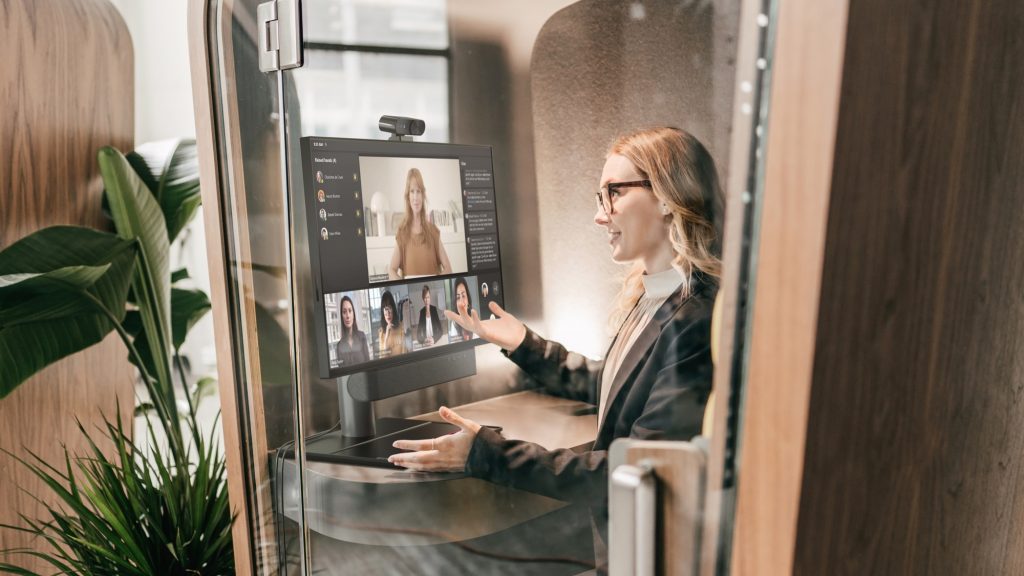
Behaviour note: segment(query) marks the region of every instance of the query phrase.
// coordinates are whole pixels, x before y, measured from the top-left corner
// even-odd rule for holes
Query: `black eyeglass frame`
[[[602,209],[606,215],[610,215],[614,214],[614,203],[611,194],[623,188],[642,187],[652,189],[652,182],[648,179],[624,182],[609,182],[596,193],[597,206]]]

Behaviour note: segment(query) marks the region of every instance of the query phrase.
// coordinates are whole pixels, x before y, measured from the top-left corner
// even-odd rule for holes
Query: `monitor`
[[[485,341],[446,319],[444,311],[475,310],[486,319],[491,301],[504,305],[491,148],[487,146],[309,137],[300,139],[310,240],[310,255],[316,302],[317,361],[321,378],[335,378],[357,373],[383,374],[405,364],[466,352]],[[394,388],[383,394],[365,387],[373,385],[370,377],[359,395],[371,400],[401,392]]]

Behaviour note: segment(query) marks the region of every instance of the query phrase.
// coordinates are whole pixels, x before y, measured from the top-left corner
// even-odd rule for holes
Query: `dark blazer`
[[[566,501],[582,503],[591,507],[602,537],[606,542],[607,522],[608,449],[614,439],[624,437],[657,440],[689,440],[700,433],[705,408],[712,383],[712,365],[710,349],[710,325],[717,284],[699,274],[694,280],[690,296],[684,298],[678,289],[657,311],[626,355],[611,387],[598,435],[590,451],[577,452],[569,449],[549,450],[532,443],[505,439],[490,428],[481,428],[474,441],[465,468],[466,474]],[[594,403],[598,403],[603,363],[569,352],[561,344],[547,341],[528,329],[524,342],[508,356],[550,393]]]
[[[368,361],[370,358],[368,345],[366,336],[364,332],[357,330],[353,334],[353,345],[349,347],[345,339],[339,340],[336,346],[336,356],[341,366],[346,366]]]
[[[435,342],[441,335],[445,334],[445,330],[441,324],[437,307],[430,305],[422,308],[419,313],[419,318],[417,328],[417,340],[421,345],[426,339],[426,326],[425,322],[427,309],[429,308],[431,320],[433,327],[433,335]]]

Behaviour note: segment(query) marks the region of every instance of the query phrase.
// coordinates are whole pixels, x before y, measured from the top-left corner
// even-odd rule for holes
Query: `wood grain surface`
[[[793,0],[780,3],[777,18],[777,39],[773,60],[762,203],[761,230],[757,240],[748,373],[742,417],[736,522],[732,552],[732,573],[753,576],[791,574],[793,566],[808,405],[810,393],[815,334],[830,185],[846,23],[846,0]]]
[[[60,1],[4,0],[0,4],[0,50],[6,62],[0,69],[0,190],[0,249],[43,227],[65,224],[105,227],[100,211],[102,187],[97,162],[98,148],[111,144],[125,151],[133,149],[134,110],[133,51],[129,33],[116,9],[106,0],[64,0]],[[87,447],[74,421],[77,417],[87,429],[95,430],[104,415],[113,420],[120,399],[122,420],[131,423],[134,400],[133,371],[128,363],[126,350],[116,335],[111,335],[103,343],[62,361],[36,375],[0,403],[0,447],[25,456],[30,449],[51,463],[63,460],[62,443],[79,454]],[[52,502],[47,489],[10,457],[0,453],[0,523],[21,524],[18,513],[41,519],[44,510],[33,496]],[[0,532],[0,548],[24,546],[38,550],[43,544],[7,530]],[[45,570],[44,564],[21,557],[9,559],[30,569]]]
[[[948,2],[866,0],[851,2],[823,272],[794,572],[800,574],[1023,574],[1024,568],[1024,332],[1024,48],[1024,3],[1014,0]]]
[[[753,87],[757,78],[756,60],[759,52],[759,28],[755,20],[761,5],[758,0],[743,0],[735,8],[739,12],[735,36],[736,48],[728,54],[734,58],[736,74],[729,88],[733,91],[729,157],[720,159],[719,168],[723,184],[725,212],[722,254],[723,271],[721,287],[716,300],[712,326],[712,352],[715,365],[713,391],[705,412],[702,434],[709,439],[705,502],[701,541],[699,573],[703,576],[714,576],[718,567],[722,548],[729,545],[731,514],[734,509],[735,488],[729,485],[725,469],[730,449],[730,420],[738,417],[732,413],[734,372],[737,337],[742,338],[740,323],[745,321],[740,310],[741,292],[744,288],[743,268],[749,205],[743,200],[748,187],[751,167],[751,145],[755,135],[756,115],[745,111],[744,105],[753,106],[755,95]]]
[[[210,44],[215,28],[209,0],[190,0],[188,18],[190,63],[196,122],[197,146],[199,158],[204,224],[207,234],[207,258],[210,276],[212,311],[216,339],[218,380],[227,470],[229,500],[232,512],[236,517],[232,530],[236,575],[247,576],[253,573],[253,546],[252,519],[247,507],[248,468],[253,465],[260,469],[266,469],[266,458],[258,458],[255,464],[250,464],[242,443],[244,412],[240,413],[239,402],[249,402],[247,397],[238,398],[237,383],[241,374],[253,377],[245,366],[238,366],[232,347],[232,327],[230,315],[229,258],[225,237],[227,233],[222,224],[226,208],[221,195],[222,167],[218,161],[215,100],[212,61],[216,51]],[[270,559],[264,559],[264,565],[270,566]]]
[[[664,576],[690,576],[699,573],[702,529],[703,525],[706,469],[707,458],[704,453],[689,442],[656,441],[652,442],[637,442],[630,445],[626,452],[625,462],[634,466],[644,462],[653,468],[658,481],[658,498],[657,573]]]

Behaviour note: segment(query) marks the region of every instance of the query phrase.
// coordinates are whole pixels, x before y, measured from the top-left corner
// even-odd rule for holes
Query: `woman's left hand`
[[[388,459],[390,463],[416,471],[445,472],[463,472],[473,441],[481,426],[477,423],[460,416],[446,406],[439,409],[439,415],[446,421],[459,427],[461,431],[432,439],[418,440],[398,440],[393,443],[394,448],[413,451],[391,455]]]

